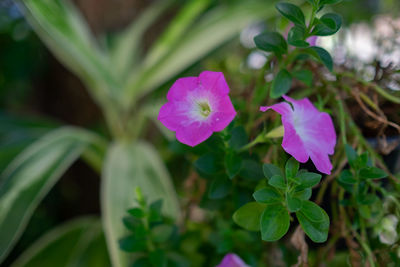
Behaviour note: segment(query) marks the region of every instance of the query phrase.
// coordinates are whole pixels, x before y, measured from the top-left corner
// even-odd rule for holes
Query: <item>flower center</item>
[[[206,102],[198,102],[197,105],[198,103],[199,110],[201,115],[205,118],[207,118],[211,112],[211,109],[208,103]]]

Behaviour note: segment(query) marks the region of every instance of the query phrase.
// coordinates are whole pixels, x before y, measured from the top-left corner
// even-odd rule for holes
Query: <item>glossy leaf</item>
[[[286,189],[286,183],[284,177],[279,175],[274,175],[269,179],[268,183],[272,186],[279,189]]]
[[[240,155],[233,152],[228,152],[225,156],[225,161],[224,161],[227,174],[230,179],[234,178],[240,171],[242,167],[242,158]]]
[[[286,201],[288,209],[291,212],[295,212],[301,209],[302,205],[302,200],[289,193],[287,193],[286,196]]]
[[[273,81],[271,90],[270,95],[273,98],[277,98],[285,94],[290,90],[292,83],[292,77],[290,73],[285,69],[281,69],[276,76]]]
[[[305,17],[301,9],[297,6],[293,4],[284,2],[279,2],[281,3],[276,4],[276,7],[281,14],[289,20],[298,25],[305,26]]]
[[[304,172],[297,175],[298,180],[299,178],[300,186],[297,187],[300,189],[310,188],[318,184],[319,184],[320,181],[322,177],[320,174],[309,172]]]
[[[310,221],[317,222],[323,221],[325,217],[324,218],[325,211],[316,204],[314,202],[308,201],[304,201],[302,205],[301,210],[302,214],[304,214]]]
[[[281,55],[287,52],[287,44],[285,39],[282,35],[277,32],[265,32],[255,37],[254,40],[255,43],[258,48],[264,51],[271,52],[273,52],[278,55]]]
[[[255,193],[254,191],[253,197],[257,202],[262,203],[269,204],[283,201],[283,199],[282,195],[273,188],[271,187],[267,187],[256,191]]]
[[[339,182],[347,184],[355,184],[357,181],[354,177],[350,170],[343,170],[340,175],[339,178]]]
[[[342,22],[342,18],[338,14],[332,13],[327,13],[320,18],[318,22],[315,26],[311,34],[311,35],[322,36],[327,36],[335,34],[341,28]]]
[[[284,175],[281,169],[275,165],[266,163],[264,164],[263,165],[263,172],[265,177],[269,179],[273,176],[276,175],[284,176],[282,175]]]
[[[0,195],[0,260],[4,258],[15,243],[22,233],[36,207],[52,187],[73,162],[88,148],[91,143],[100,142],[97,136],[87,131],[76,128],[69,127],[65,127],[53,131],[47,134],[24,150],[18,157],[14,159],[5,171],[1,174]]]
[[[328,215],[323,211],[323,219],[317,222],[311,220],[301,211],[298,212],[296,212],[296,216],[302,228],[309,238],[313,241],[317,243],[321,243],[326,241],[328,236],[329,228],[330,223]]]
[[[298,80],[311,87],[312,85],[313,77],[313,73],[309,70],[304,69],[300,70],[292,72],[292,76]]]
[[[318,47],[314,46],[316,47],[311,47],[309,51],[311,51],[311,55],[315,57],[316,59],[320,61],[331,71],[333,70],[333,61],[331,55],[324,49],[320,47]]]
[[[51,230],[34,243],[14,262],[12,266],[17,267],[32,267],[39,266],[43,267],[64,266],[74,266],[81,267],[92,266],[105,267],[110,265],[107,249],[101,223],[97,218],[86,217],[73,220],[66,223]]]
[[[208,195],[210,199],[220,199],[225,197],[230,192],[231,186],[231,181],[228,180],[228,178],[226,178],[222,176],[223,177],[218,177],[216,178],[212,181],[210,186]]]
[[[145,143],[115,143],[110,147],[107,155],[102,179],[101,190],[101,198],[102,218],[109,251],[113,266],[128,266],[128,254],[122,252],[118,246],[118,241],[121,237],[126,236],[127,231],[121,221],[122,217],[124,217],[127,209],[136,206],[134,191],[136,187],[140,188],[146,200],[150,203],[159,199],[163,199],[163,213],[177,220],[180,212],[176,194],[165,166],[152,146]]]
[[[295,158],[291,157],[286,163],[285,168],[285,174],[287,179],[295,177],[299,169],[299,163]]]
[[[262,240],[267,241],[277,241],[286,234],[289,228],[290,224],[290,217],[285,207],[281,204],[274,204],[272,205],[268,205],[265,209],[260,219],[261,231]]]
[[[260,221],[261,215],[267,206],[268,205],[260,203],[254,202],[249,202],[238,209],[233,215],[233,221],[240,226],[250,231],[259,231],[260,229]]]
[[[359,173],[360,178],[365,179],[379,179],[387,177],[387,173],[381,169],[374,167],[365,167],[360,170]]]
[[[287,39],[289,44],[293,46],[302,48],[307,47],[310,45],[309,43],[304,40],[305,29],[302,27],[298,26],[294,26],[289,31]]]

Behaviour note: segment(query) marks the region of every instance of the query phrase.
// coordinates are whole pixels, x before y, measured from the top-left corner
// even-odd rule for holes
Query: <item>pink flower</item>
[[[321,172],[327,174],[331,174],[332,165],[328,155],[333,155],[336,142],[336,135],[333,123],[331,117],[326,113],[318,111],[310,101],[306,98],[299,100],[295,100],[287,96],[283,96],[284,99],[292,104],[292,106],[285,102],[272,105],[273,106],[260,107],[260,111],[265,112],[270,108],[282,115],[282,123],[284,127],[284,133],[282,145],[283,149],[301,163],[305,163],[310,157],[317,169]]]
[[[190,146],[195,146],[209,138],[213,132],[217,132],[223,130],[234,118],[236,113],[228,95],[229,88],[222,72],[203,71],[198,77],[188,77],[178,79],[171,87],[167,95],[168,102],[161,107],[158,118],[169,130],[176,132],[176,138],[181,142]]]
[[[225,256],[219,265],[215,266],[218,267],[250,267],[249,265],[245,264],[242,259],[235,254],[231,253],[230,253],[226,255]]]

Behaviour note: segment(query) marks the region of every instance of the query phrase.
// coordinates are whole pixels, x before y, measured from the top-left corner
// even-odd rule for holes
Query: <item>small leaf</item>
[[[263,165],[263,170],[264,176],[268,179],[270,179],[272,176],[277,175],[283,176],[283,173],[281,169],[275,165],[267,163],[266,163],[264,164]]]
[[[320,181],[322,177],[320,174],[309,172],[305,172],[301,173],[297,176],[299,180],[301,185],[297,187],[300,189],[310,188],[318,184],[319,184]]]
[[[387,177],[387,173],[384,171],[378,168],[374,167],[365,167],[360,170],[359,173],[360,178],[365,179],[379,179]]]
[[[294,77],[298,80],[302,82],[308,86],[312,86],[313,75],[311,71],[309,70],[300,70],[292,72],[293,77]]]
[[[233,178],[240,172],[242,164],[242,157],[241,157],[236,153],[232,152],[228,152],[225,156],[225,162],[224,160],[227,176],[231,179]]]
[[[311,35],[322,36],[327,36],[335,34],[341,27],[342,23],[342,17],[337,14],[333,13],[329,13],[327,14],[326,14],[321,17],[311,33]]]
[[[312,189],[310,188],[306,188],[306,189],[299,191],[297,191],[293,193],[293,197],[300,198],[298,199],[305,200],[309,200],[311,198],[312,194]]]
[[[315,46],[310,48],[312,52],[311,55],[313,55],[316,59],[320,61],[331,71],[333,70],[333,61],[331,55],[324,49],[320,47]]]
[[[277,98],[285,94],[290,90],[292,83],[292,77],[290,73],[285,69],[281,69],[278,73],[273,81],[272,85],[272,89],[269,95],[273,98]]]
[[[281,202],[284,200],[283,199],[280,193],[275,190],[275,189],[271,187],[266,187],[268,188],[263,188],[259,190],[257,190],[253,195],[253,197],[257,202],[262,203],[270,204],[272,203]]]
[[[326,241],[328,236],[329,228],[330,223],[329,218],[325,211],[321,210],[323,211],[323,218],[321,221],[317,222],[309,220],[309,219],[302,211],[296,212],[296,216],[302,228],[309,238],[313,241],[317,243],[321,243]]]
[[[144,239],[139,239],[135,237],[133,236],[135,235],[130,235],[119,240],[119,248],[122,250],[126,252],[133,252],[144,251],[146,247],[146,240]]]
[[[302,200],[291,195],[292,194],[287,193],[286,196],[286,200],[287,206],[290,212],[295,212],[300,210],[302,206]]]
[[[347,158],[349,163],[352,168],[355,168],[355,164],[358,156],[356,152],[350,145],[346,144],[345,146],[345,150]]]
[[[263,212],[267,206],[266,204],[263,204],[255,202],[249,202],[243,206],[238,209],[233,215],[233,221],[240,226],[250,231],[259,231],[260,229],[260,219]]]
[[[279,175],[275,175],[271,177],[268,182],[270,185],[276,188],[283,189],[283,190],[286,189],[286,185],[284,177]]]
[[[320,0],[320,5],[331,5],[336,4],[341,2],[343,0]]]
[[[289,44],[293,46],[298,47],[304,48],[309,46],[310,45],[308,42],[304,41],[304,37],[305,31],[304,27],[297,26],[293,26],[289,31],[287,39]]]
[[[153,241],[157,243],[163,243],[167,241],[172,235],[175,229],[174,230],[174,226],[169,225],[165,224],[155,225],[151,230],[151,234],[152,240]]]
[[[285,207],[281,204],[275,204],[271,205],[268,205],[265,209],[262,215],[260,220],[262,240],[267,241],[277,241],[286,234],[289,228],[290,224],[290,217]]]
[[[353,174],[349,171],[351,170],[346,170],[342,171],[339,177],[339,182],[347,184],[353,184],[357,183],[357,181],[353,176]]]
[[[371,218],[371,210],[368,205],[360,205],[358,209],[360,215],[365,219],[367,219]]]
[[[297,6],[289,3],[282,2],[277,4],[276,3],[276,7],[279,12],[285,17],[289,20],[293,22],[293,23],[304,27],[305,25],[305,17],[301,9]]]
[[[276,32],[265,32],[255,37],[254,40],[255,43],[258,48],[264,51],[270,52],[274,52],[275,54],[279,56],[286,53],[287,51],[287,44],[285,38],[280,34]]]
[[[241,169],[239,173],[240,176],[248,180],[257,181],[263,179],[264,177],[262,168],[259,162],[256,161],[251,159],[244,159],[242,163]]]
[[[143,218],[145,214],[143,210],[140,208],[131,208],[133,209],[129,209],[128,212],[130,214],[134,217],[139,218]]]
[[[292,157],[286,162],[285,169],[286,178],[292,178],[296,177],[296,175],[299,170],[299,162],[294,158]]]
[[[238,150],[248,143],[248,137],[246,132],[243,126],[238,126],[234,128],[230,131],[230,133],[231,137],[228,143],[230,147],[234,149],[234,150]]]
[[[210,186],[208,195],[210,199],[220,199],[225,197],[230,191],[231,187],[231,183],[227,178],[223,177],[217,177],[212,181]]]
[[[211,175],[216,173],[217,171],[218,173],[219,168],[217,164],[217,156],[211,153],[207,153],[199,157],[194,163],[194,165],[198,171],[207,175]]]
[[[301,208],[301,212],[311,221],[315,222],[319,222],[324,220],[324,215],[325,211],[316,204],[314,202],[308,201],[303,201],[302,207]]]
[[[151,263],[151,266],[164,267],[168,266],[167,265],[167,257],[164,251],[160,249],[156,249],[156,250],[150,252],[148,258]]]

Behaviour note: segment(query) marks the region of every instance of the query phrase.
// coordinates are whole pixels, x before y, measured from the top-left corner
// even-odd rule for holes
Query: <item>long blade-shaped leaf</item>
[[[161,0],[156,2],[149,7],[122,32],[118,34],[111,49],[111,56],[114,72],[124,80],[134,64],[138,60],[143,47],[142,46],[143,36],[145,32],[166,8],[170,6],[173,1],[171,0]]]
[[[155,89],[163,83],[196,62],[221,45],[239,34],[244,27],[261,19],[265,19],[276,13],[273,7],[273,1],[269,2],[261,1],[240,1],[232,7],[217,7],[210,11],[193,27],[189,31],[178,43],[170,46],[169,50],[162,59],[144,68],[140,72],[132,74],[132,77],[125,88],[126,100],[131,102]]]
[[[88,88],[97,101],[102,105],[108,98],[112,89],[119,89],[119,86],[111,74],[105,54],[101,51],[90,32],[86,23],[74,6],[67,0],[18,0],[28,20],[32,25],[39,36],[59,59],[59,60],[65,64],[79,77],[85,82]]]
[[[149,144],[143,143],[117,143],[112,146],[107,155],[102,178],[101,191],[102,218],[106,236],[108,248],[112,259],[113,266],[120,267],[128,266],[129,262],[128,254],[121,251],[118,246],[118,240],[127,234],[121,219],[126,215],[126,210],[132,206],[136,205],[135,200],[134,189],[139,186],[143,194],[150,202],[159,199],[163,199],[164,214],[178,218],[179,214],[179,205],[177,201],[176,194],[167,171],[161,160],[156,152]]]
[[[21,153],[9,166],[2,174],[0,180],[0,261],[4,258],[21,234],[25,227],[34,210],[42,199],[70,165],[85,151],[93,141],[97,142],[97,137],[88,132],[75,128],[65,127],[51,132],[34,143]]]
[[[101,224],[99,219],[90,217],[83,217],[66,223],[53,229],[40,238],[13,263],[11,267],[52,267],[57,266],[61,267],[65,266],[88,267],[103,267],[110,266],[106,245]]]

